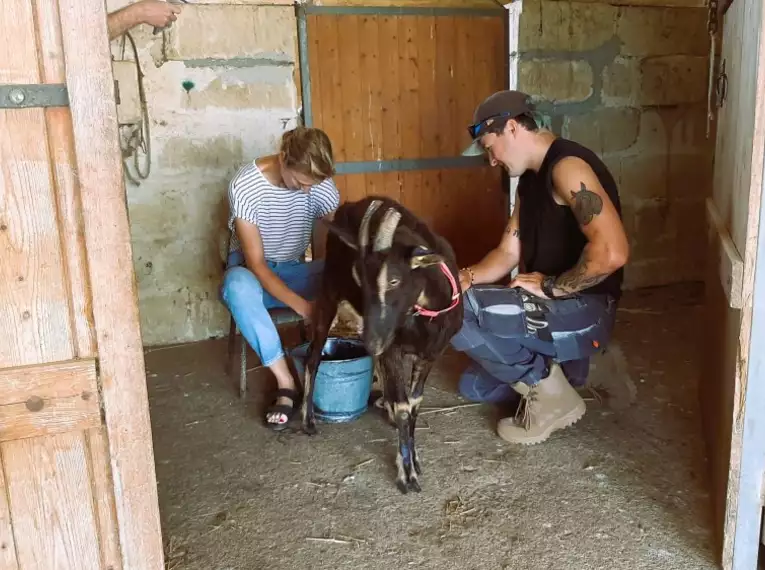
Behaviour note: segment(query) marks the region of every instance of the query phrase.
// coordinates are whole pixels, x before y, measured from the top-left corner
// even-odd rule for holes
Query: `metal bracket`
[[[65,84],[13,84],[9,85],[0,85],[0,109],[14,109],[29,108],[52,107],[62,107],[69,106],[68,90]]]

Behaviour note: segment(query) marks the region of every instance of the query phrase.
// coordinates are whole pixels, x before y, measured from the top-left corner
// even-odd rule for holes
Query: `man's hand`
[[[544,299],[549,299],[542,290],[542,283],[545,277],[542,273],[536,272],[530,273],[518,274],[512,281],[509,286],[512,288],[518,287],[523,289],[531,294]]]
[[[140,11],[140,18],[141,22],[155,27],[162,28],[166,27],[173,22],[175,22],[182,9],[180,5],[170,3],[165,1],[157,0],[143,0],[135,4]]]
[[[182,9],[180,5],[158,0],[142,0],[107,15],[107,23],[109,39],[112,40],[124,34],[136,26],[143,24],[148,24],[158,28],[166,27],[175,21]]]
[[[468,290],[472,285],[472,278],[470,273],[467,269],[463,269],[459,271],[459,282],[461,287],[461,291],[464,292]]]

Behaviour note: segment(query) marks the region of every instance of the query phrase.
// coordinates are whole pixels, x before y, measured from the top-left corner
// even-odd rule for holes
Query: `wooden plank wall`
[[[504,11],[496,17],[470,16],[356,15],[309,14],[307,20],[313,125],[325,130],[332,141],[337,162],[456,157],[471,142],[466,130],[476,105],[493,92],[507,87],[507,62]],[[338,175],[336,179],[344,200],[354,200],[374,193],[393,197],[425,219],[452,243],[461,264],[474,263],[498,242],[507,218],[507,201],[499,171],[486,167]],[[470,220],[465,213],[475,213]]]

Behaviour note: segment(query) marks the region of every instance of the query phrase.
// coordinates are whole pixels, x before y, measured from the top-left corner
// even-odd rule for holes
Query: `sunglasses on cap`
[[[517,114],[506,112],[488,117],[477,123],[473,124],[468,127],[468,131],[471,137],[471,138],[475,139],[481,136],[483,130],[488,127],[497,119],[507,117],[512,118]]]

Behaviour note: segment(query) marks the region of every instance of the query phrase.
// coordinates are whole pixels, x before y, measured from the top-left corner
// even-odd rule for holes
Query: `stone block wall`
[[[714,143],[714,129],[706,139],[706,111],[708,39],[705,8],[678,8],[613,6],[605,3],[523,0],[519,44],[519,88],[537,97],[548,126],[558,134],[584,144],[601,156],[619,183],[624,221],[632,246],[632,258],[626,270],[625,287],[631,288],[702,279],[705,232],[704,200],[711,190]]]
[[[145,76],[144,82],[151,124],[152,172],[139,186],[127,184],[134,262],[138,286],[143,341],[148,345],[198,340],[222,334],[228,330],[228,314],[217,298],[222,269],[221,246],[226,240],[225,221],[228,213],[227,182],[244,162],[275,150],[281,132],[296,125],[299,104],[296,77],[297,48],[295,11],[292,5],[271,6],[239,4],[185,5],[181,16],[166,34],[153,35],[151,28],[143,25],[133,30]],[[119,38],[111,44],[115,60],[123,57],[122,42]],[[108,0],[108,12],[128,4],[127,0]],[[133,57],[128,43],[126,56]]]

